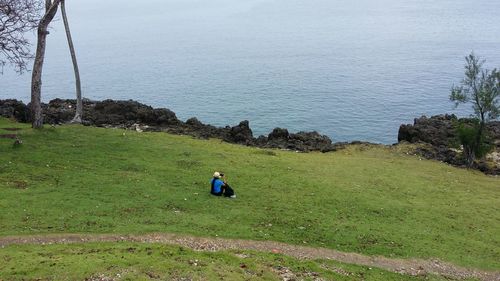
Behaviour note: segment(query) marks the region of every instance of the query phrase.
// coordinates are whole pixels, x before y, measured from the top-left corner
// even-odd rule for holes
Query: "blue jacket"
[[[222,187],[224,186],[224,182],[220,179],[214,178],[210,180],[211,188],[211,193],[214,194],[218,194],[222,193]]]

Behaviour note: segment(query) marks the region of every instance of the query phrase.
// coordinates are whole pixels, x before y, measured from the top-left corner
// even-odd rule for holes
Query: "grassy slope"
[[[283,272],[287,269],[301,280],[311,280],[315,277],[319,277],[323,280],[357,280],[376,281],[447,280],[434,276],[424,276],[416,277],[406,276],[377,269],[350,265],[344,265],[327,260],[301,261],[280,255],[274,254],[265,254],[247,251],[241,252],[235,252],[199,253],[180,247],[155,244],[113,243],[93,243],[82,245],[60,245],[38,246],[27,245],[19,246],[12,246],[0,251],[0,280],[63,280],[85,280],[92,277],[97,278],[116,278],[120,280],[273,280],[284,280],[279,277],[279,271]]]
[[[435,257],[461,265],[489,269],[500,269],[500,179],[485,176],[477,172],[458,169],[432,161],[423,161],[392,149],[379,147],[354,147],[340,152],[324,154],[303,154],[279,151],[267,151],[222,143],[217,140],[203,141],[160,133],[141,133],[119,130],[66,126],[36,131],[26,129],[21,132],[24,143],[21,148],[12,148],[12,140],[0,139],[0,235],[67,232],[138,233],[159,231],[234,238],[265,239],[333,248],[338,250],[397,257]],[[213,170],[224,170],[236,191],[239,199],[231,200],[208,196],[208,181]],[[0,119],[0,127],[27,127]]]

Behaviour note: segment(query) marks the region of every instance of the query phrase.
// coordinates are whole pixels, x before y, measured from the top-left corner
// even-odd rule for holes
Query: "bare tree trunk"
[[[41,26],[39,26],[38,31],[38,38],[36,55],[32,74],[31,95],[32,128],[41,128],[43,124],[43,120],[41,104],[41,83],[42,69],[44,60],[44,56],[46,43],[47,30]]]
[[[81,88],[81,83],[78,65],[74,46],[67,17],[65,5],[65,0],[61,0],[61,10],[65,29],[72,60],[74,71],[76,83],[76,99],[77,103],[75,115],[71,123],[82,123],[83,113],[82,93]]]
[[[32,73],[31,96],[32,125],[33,128],[41,128],[43,125],[43,118],[41,106],[41,98],[42,74],[46,45],[46,38],[49,33],[48,30],[48,26],[53,19],[57,11],[60,0],[53,0],[55,1],[46,0],[46,13],[40,21],[38,28],[37,49]]]
[[[464,148],[463,153],[465,157],[467,167],[470,168],[473,166],[475,158],[474,148],[471,144],[471,146],[467,145],[464,145]]]

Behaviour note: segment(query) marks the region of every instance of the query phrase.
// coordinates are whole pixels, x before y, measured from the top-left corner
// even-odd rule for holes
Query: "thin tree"
[[[459,133],[464,149],[465,156],[468,166],[472,166],[476,157],[482,157],[487,151],[484,145],[486,123],[499,117],[500,113],[500,73],[496,68],[491,71],[483,68],[485,61],[481,59],[473,53],[466,57],[465,72],[465,77],[462,81],[460,86],[453,86],[450,96],[450,100],[455,102],[455,108],[460,104],[471,103],[478,121],[477,124],[472,124],[473,127],[466,130],[459,128]]]
[[[61,10],[65,29],[68,43],[72,60],[74,70],[76,86],[76,99],[77,103],[75,115],[71,123],[82,123],[83,113],[83,105],[82,98],[81,83],[79,69],[78,65],[74,46],[67,17],[65,4],[65,0],[61,0]]]
[[[17,71],[21,73],[27,69],[27,62],[34,57],[30,51],[30,41],[24,37],[25,33],[37,28],[40,18],[40,11],[41,6],[39,1],[35,0],[0,0],[0,73],[3,69],[3,66],[7,64],[13,65]]]
[[[61,0],[45,0],[45,13],[38,25],[37,40],[37,46],[35,58],[32,75],[31,92],[31,101],[32,123],[32,128],[41,128],[43,125],[43,118],[41,104],[41,99],[42,73],[46,47],[46,40],[48,33],[48,27],[56,14]]]

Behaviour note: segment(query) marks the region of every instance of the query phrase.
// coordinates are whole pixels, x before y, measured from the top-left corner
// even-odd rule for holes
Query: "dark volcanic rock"
[[[439,115],[428,118],[424,116],[414,120],[414,124],[402,125],[400,127],[398,135],[398,142],[406,141],[412,143],[422,142],[430,144],[437,147],[451,147],[457,145],[457,137],[455,124],[459,121],[467,121],[471,119],[459,119],[454,115]],[[487,133],[494,143],[500,141],[500,122],[498,121],[488,122],[486,126]],[[500,147],[500,143],[497,143],[497,147]]]
[[[262,143],[262,146],[270,148],[288,149],[292,149],[294,148],[291,142],[290,141],[290,135],[287,129],[279,128],[275,128],[268,136],[267,138],[262,138],[257,142]]]
[[[167,127],[167,132],[177,134],[190,135],[195,137],[204,139],[213,138],[224,138],[227,134],[228,128],[218,128],[212,125],[204,124],[196,118],[195,117],[188,119],[185,123],[181,123],[177,125]]]
[[[479,170],[484,173],[492,175],[500,175],[500,166],[494,167],[491,166],[491,164],[484,161],[480,161],[474,164],[476,165],[473,167]]]
[[[268,142],[268,137],[262,135],[260,136],[256,139],[255,140],[255,145],[259,147],[265,147],[265,146]]]
[[[291,135],[290,138],[296,147],[300,147],[304,151],[318,150],[324,152],[331,151],[333,150],[332,143],[331,139],[326,135],[322,135],[315,131],[311,132],[301,132]]]
[[[226,135],[223,139],[228,142],[233,143],[248,145],[252,144],[254,141],[252,130],[251,130],[249,125],[249,121],[246,120],[241,122],[238,126],[231,127]]]
[[[177,125],[181,123],[177,118],[174,112],[164,108],[155,109],[151,107],[135,101],[121,101],[107,100],[100,102],[96,102],[93,105],[93,113],[83,117],[91,122],[93,125],[122,125],[129,126],[136,123],[151,125],[160,125],[164,126]]]
[[[488,122],[487,128],[489,136],[491,139],[493,143],[497,148],[500,152],[500,121],[494,121],[489,123]]]
[[[445,162],[457,166],[464,166],[465,162],[461,153],[453,148],[457,148],[459,143],[456,131],[456,124],[460,121],[467,122],[471,122],[471,119],[459,119],[454,115],[439,115],[428,118],[424,116],[420,118],[415,119],[413,125],[401,125],[398,134],[398,142],[422,143],[426,143],[430,145],[429,147],[419,147],[416,152],[424,157],[428,159],[433,159]],[[490,140],[496,151],[500,151],[500,121],[493,121],[486,124],[486,130]],[[489,165],[481,161],[475,164],[475,168],[489,174],[498,174],[499,167]]]
[[[193,117],[191,118],[186,121],[186,125],[190,126],[194,128],[200,128],[204,126],[204,124],[195,117]]]
[[[99,102],[87,100],[83,100],[84,112],[84,122],[86,125],[103,126],[120,126],[129,127],[135,124],[142,124],[150,126],[160,126],[177,125],[181,123],[172,111],[163,108],[155,109],[149,106],[133,101],[119,101],[107,100]],[[55,99],[46,104],[42,105],[44,118],[44,122],[50,124],[60,124],[70,122],[75,115],[76,101],[72,100]]]
[[[301,132],[294,134],[290,134],[287,129],[279,128],[275,128],[265,139],[265,137],[257,139],[257,143],[264,147],[285,149],[308,152],[309,151],[321,151],[325,152],[335,150],[335,149],[330,138],[324,135],[320,135],[318,132]]]
[[[413,125],[401,125],[398,134],[398,142],[405,141],[412,143],[423,142],[438,146],[448,146],[456,140],[456,136],[454,126],[454,122],[459,121],[455,115],[439,115],[428,118],[424,116],[420,118],[415,119]]]
[[[25,104],[20,101],[13,99],[9,99],[5,100],[0,100],[0,116],[7,118],[14,118],[20,122],[28,122],[29,120],[29,108]]]
[[[465,162],[461,155],[454,150],[448,148],[443,146],[435,147],[437,146],[430,146],[428,147],[418,147],[415,152],[420,155],[427,159],[431,159],[440,161],[448,163],[457,166],[464,166]]]
[[[177,134],[189,135],[200,138],[219,138],[231,143],[269,148],[276,148],[307,152],[312,151],[321,151],[325,152],[335,150],[336,146],[332,142],[330,138],[315,132],[301,132],[294,134],[290,134],[287,129],[277,128],[272,131],[268,137],[262,136],[254,138],[248,121],[242,121],[237,126],[221,128],[202,123],[197,118],[190,118],[185,123],[177,119],[175,113],[165,108],[156,109],[132,100],[124,101],[105,100],[101,101],[92,101],[84,99],[83,103],[84,109],[83,124],[92,126],[113,127],[141,131],[162,131]],[[53,124],[61,124],[69,122],[74,118],[76,104],[75,100],[54,99],[47,104],[42,104],[44,123]],[[20,122],[29,122],[29,111],[27,106],[20,102],[13,100],[0,101],[0,115],[9,118],[15,118]]]
[[[268,136],[268,141],[274,141],[279,142],[288,141],[290,137],[290,135],[287,129],[279,128],[275,128]]]
[[[71,100],[55,99],[46,104],[42,104],[42,108],[44,123],[53,124],[61,124],[66,123],[72,120],[75,114],[76,106],[76,100]]]

